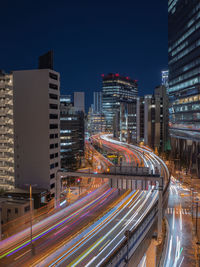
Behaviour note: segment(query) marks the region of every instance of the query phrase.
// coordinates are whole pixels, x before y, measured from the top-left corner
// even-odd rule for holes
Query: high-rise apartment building
[[[14,136],[13,115],[13,78],[12,74],[7,74],[0,70],[0,188],[7,189],[12,189],[14,186]]]
[[[60,167],[60,111],[59,107],[60,103],[60,74],[50,69],[41,69],[37,70],[13,71],[14,103],[14,124],[15,146],[15,167],[16,187],[22,187],[27,184],[35,185],[36,188],[44,189],[50,191],[52,197],[54,196],[57,173]]]
[[[73,105],[71,98],[72,97],[68,95],[64,95],[60,97],[60,145],[61,163],[61,167],[65,169],[75,169],[79,168],[81,164],[81,160],[84,155],[84,111],[77,111]]]
[[[193,173],[200,177],[200,4],[199,0],[192,0],[188,1],[184,0],[168,0],[168,39],[169,45],[168,49],[169,67],[169,88],[168,90],[170,102],[169,115],[169,122],[171,139],[173,151],[173,158],[180,159],[179,164],[190,170]]]
[[[136,99],[136,98],[138,94],[138,88],[137,81],[135,80],[130,79],[129,77],[125,77],[118,74],[111,74],[113,73],[106,75],[102,75],[103,84],[102,97],[102,107],[106,122],[106,130],[109,131],[113,131],[113,119],[117,112],[119,112],[120,108],[120,102],[131,102]]]

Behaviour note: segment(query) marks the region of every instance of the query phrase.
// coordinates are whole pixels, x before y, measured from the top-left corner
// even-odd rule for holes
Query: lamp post
[[[2,208],[0,206],[0,240],[1,242],[2,235],[2,231],[1,220],[1,216]]]
[[[55,190],[54,207],[55,209],[59,207],[60,205],[60,195],[61,183],[60,185],[61,180],[60,177],[61,179],[60,173],[63,171],[60,169],[59,168],[56,172],[56,181]]]
[[[190,190],[191,198],[191,208],[192,218],[193,220],[193,190],[194,190],[191,186]]]
[[[34,249],[32,237],[32,207],[33,209],[32,204],[32,185],[30,185],[30,224],[31,228],[30,226],[31,230],[30,232],[31,242],[31,247],[32,255],[34,255]]]
[[[196,199],[196,226],[195,224],[196,228],[195,226],[195,232],[198,239],[198,199]]]
[[[30,198],[29,197],[30,203],[30,233],[31,249],[32,255],[36,254],[35,253],[33,242],[32,238],[33,238],[32,222],[32,217],[33,205],[32,192],[32,188],[33,186],[37,186],[37,184],[31,185],[32,184],[27,184],[25,185],[29,186],[29,190]]]

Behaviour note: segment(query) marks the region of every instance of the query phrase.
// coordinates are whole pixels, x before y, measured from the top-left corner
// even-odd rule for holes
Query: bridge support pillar
[[[159,193],[158,208],[158,233],[157,238],[158,236],[158,243],[162,238],[162,216],[163,218],[162,210],[163,194],[163,177],[160,177],[159,184]]]

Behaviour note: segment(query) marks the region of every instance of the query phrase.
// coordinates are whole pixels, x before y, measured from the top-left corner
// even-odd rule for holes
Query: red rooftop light
[[[129,77],[126,77],[127,80],[129,80]]]
[[[117,73],[114,75],[117,77],[119,77],[119,74]]]
[[[104,77],[106,75],[102,74],[101,73],[101,77]]]

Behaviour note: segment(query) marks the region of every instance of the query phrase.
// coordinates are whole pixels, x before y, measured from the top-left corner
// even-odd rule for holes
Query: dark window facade
[[[49,75],[50,78],[56,80],[58,80],[58,75],[55,74],[50,72]]]
[[[52,119],[58,119],[58,114],[49,114],[49,118]]]
[[[56,99],[58,99],[58,95],[54,94],[50,93],[52,94],[49,94],[50,99],[58,100]]]
[[[56,104],[49,104],[49,108],[52,109],[58,110],[56,109],[58,109],[58,105]]]
[[[50,144],[50,149],[53,149],[54,148],[54,144]]]
[[[50,154],[50,159],[53,159],[54,158],[54,154]]]
[[[58,129],[58,124],[50,124],[49,128],[50,126],[50,129]]]
[[[55,188],[55,183],[53,183],[52,185],[51,183],[51,187],[50,185],[51,189]]]
[[[54,168],[54,164],[51,164],[50,167],[50,169],[53,169]]]
[[[49,86],[49,88],[56,90],[58,90],[58,85],[50,83]]]
[[[54,173],[50,175],[50,179],[51,179],[55,178],[55,174]]]
[[[170,103],[169,112],[169,123],[171,136],[180,139],[189,139],[199,141],[200,137],[199,133],[200,127],[200,71],[199,73],[200,65],[200,4],[199,0],[188,0],[190,1],[182,0],[177,1],[175,0],[168,0],[168,41],[169,77],[169,88],[168,90]]]

